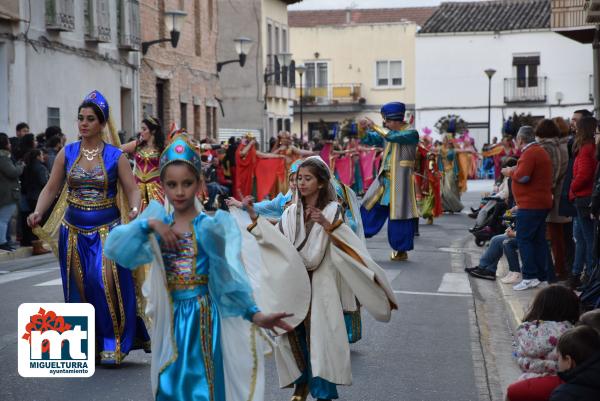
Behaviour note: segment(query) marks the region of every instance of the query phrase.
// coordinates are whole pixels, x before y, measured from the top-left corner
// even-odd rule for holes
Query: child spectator
[[[562,335],[557,345],[559,377],[565,382],[556,388],[551,394],[550,401],[600,401],[600,334],[590,326],[582,325],[566,332]]]
[[[527,400],[548,400],[551,393],[561,382],[557,375],[558,368],[558,357],[555,348],[562,334],[573,327],[574,323],[578,321],[580,310],[579,299],[573,291],[563,286],[551,285],[541,290],[535,297],[530,309],[517,329],[515,355],[519,366],[523,372],[518,381],[509,386],[507,392],[507,398],[512,401]]]

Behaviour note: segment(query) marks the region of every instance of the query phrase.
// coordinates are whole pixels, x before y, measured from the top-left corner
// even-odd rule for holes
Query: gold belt
[[[168,275],[167,280],[169,289],[183,290],[184,289],[192,289],[200,285],[208,285],[208,275],[203,274],[201,275]]]
[[[109,198],[97,201],[84,201],[72,196],[68,196],[67,201],[70,206],[73,206],[79,209],[86,210],[93,210],[106,209],[112,207],[116,205],[116,198]]]
[[[402,167],[409,167],[414,168],[415,162],[414,160],[403,160],[399,161],[399,166]]]

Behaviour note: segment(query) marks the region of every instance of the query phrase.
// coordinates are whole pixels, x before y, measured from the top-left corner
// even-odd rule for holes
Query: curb
[[[16,260],[32,256],[32,246],[26,247],[18,247],[15,251],[11,252],[7,251],[0,251],[0,262],[10,261],[12,260]]]
[[[534,297],[539,290],[539,287],[531,290],[519,291],[514,291],[511,284],[503,284],[499,279],[507,274],[509,270],[505,257],[502,257],[499,262],[496,274],[497,278],[495,281],[496,285],[508,312],[509,324],[513,333],[520,324]],[[472,261],[472,265],[477,265],[480,257],[486,247],[479,248],[472,241],[468,248],[471,250],[471,257],[477,259]]]

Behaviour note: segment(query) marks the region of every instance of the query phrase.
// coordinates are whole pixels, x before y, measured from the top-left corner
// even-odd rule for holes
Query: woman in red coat
[[[586,264],[585,272],[588,277],[594,264],[593,249],[593,243],[594,233],[590,205],[596,167],[595,148],[594,136],[596,131],[597,121],[594,117],[583,117],[577,124],[577,129],[573,147],[575,158],[573,168],[573,177],[570,188],[569,199],[574,202],[577,212],[574,223],[574,234],[576,246],[572,273],[576,281],[580,277]]]

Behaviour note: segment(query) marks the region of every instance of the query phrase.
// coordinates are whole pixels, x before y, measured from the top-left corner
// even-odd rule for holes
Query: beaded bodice
[[[69,195],[83,202],[94,202],[104,198],[105,186],[105,175],[102,165],[97,165],[89,171],[85,169],[78,164],[76,164],[70,172],[68,181],[69,187]]]
[[[208,283],[208,275],[204,272],[196,272],[197,268],[196,263],[197,249],[194,236],[191,232],[183,233],[181,238],[178,240],[179,250],[168,249],[164,245],[161,245],[164,264],[165,265],[167,281],[170,289],[189,289],[199,285],[204,285]]]
[[[159,182],[159,173],[160,153],[156,150],[146,151],[138,148],[134,154],[135,162],[135,167],[134,171],[136,180],[137,183]]]

